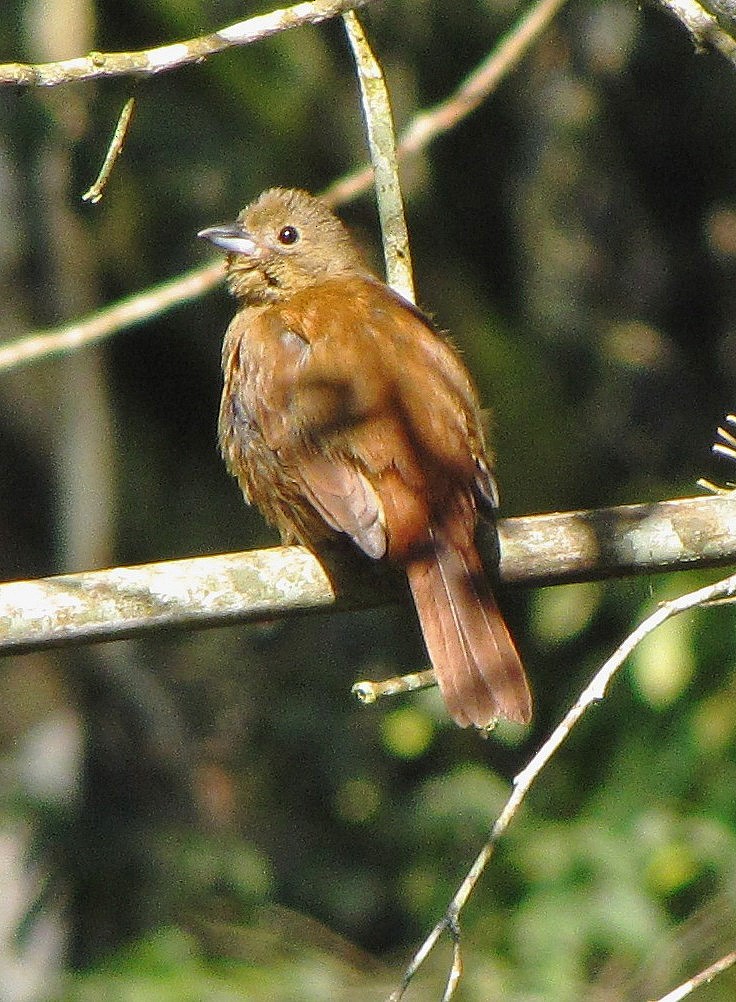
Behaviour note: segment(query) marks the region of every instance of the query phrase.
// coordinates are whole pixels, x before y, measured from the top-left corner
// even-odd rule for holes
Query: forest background
[[[488,742],[453,726],[433,691],[364,709],[349,694],[353,681],[426,666],[418,629],[405,607],[308,617],[6,658],[0,683],[0,999],[382,999],[415,946],[437,919],[483,840],[516,774],[602,661],[656,602],[716,578],[713,571],[501,592],[536,693],[536,718],[530,732],[501,728]],[[736,68],[714,53],[697,51],[686,30],[662,9],[614,0],[575,0],[564,9],[480,108],[404,164],[402,171],[419,301],[455,339],[492,410],[503,515],[643,502],[698,493],[699,476],[725,481],[732,472],[709,457],[715,428],[736,404]],[[654,999],[731,947],[736,909],[736,649],[733,611],[721,608],[673,620],[638,650],[612,690],[546,770],[465,914],[463,1000]],[[3,342],[61,324],[211,260],[196,231],[230,218],[263,188],[278,184],[319,191],[367,158],[355,70],[340,19],[292,31],[149,79],[86,82],[49,89],[0,87],[0,317]],[[223,288],[97,345],[0,374],[0,578],[5,580],[263,546],[276,542],[224,472],[215,444],[221,336],[234,309]],[[14,63],[145,48],[203,34],[264,10],[232,1],[9,0],[0,7],[1,59]],[[399,131],[418,111],[446,98],[526,8],[507,0],[442,4],[384,0],[360,14],[386,73]],[[123,155],[99,204],[83,203],[121,106],[132,93],[138,105]],[[380,236],[371,192],[340,209],[380,267]],[[412,988],[414,998],[439,999],[448,957],[441,952]],[[733,998],[735,979],[727,974],[697,995],[708,1000]]]

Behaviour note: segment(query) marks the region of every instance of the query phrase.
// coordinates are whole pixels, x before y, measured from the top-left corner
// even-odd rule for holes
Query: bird
[[[372,273],[347,228],[322,200],[304,191],[277,187],[266,190],[239,213],[235,222],[204,228],[198,235],[226,252],[225,279],[236,301],[236,313],[225,333],[222,351],[223,387],[218,424],[219,444],[227,469],[237,480],[247,503],[257,506],[267,521],[279,530],[283,544],[302,544],[317,555],[330,540],[346,539],[366,557],[401,568],[406,574],[428,653],[447,710],[458,725],[489,729],[501,718],[528,724],[533,704],[521,659],[494,597],[474,540],[479,517],[492,521],[498,505],[498,493],[476,390],[458,353],[426,315]]]

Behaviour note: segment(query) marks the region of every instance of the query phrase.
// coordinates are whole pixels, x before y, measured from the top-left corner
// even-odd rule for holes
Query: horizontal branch
[[[698,497],[583,511],[526,516],[504,520],[498,525],[501,548],[500,579],[509,583],[539,586],[663,571],[675,571],[736,563],[736,493],[728,492],[715,497]]]
[[[370,0],[311,0],[286,8],[277,10],[236,23],[209,34],[192,39],[145,50],[126,52],[92,52],[85,56],[45,64],[26,64],[16,63],[0,64],[0,85],[53,86],[70,82],[121,76],[148,76],[175,69],[188,64],[201,61],[208,56],[232,47],[247,45],[288,29],[308,24],[316,24],[341,14],[350,9],[362,6]]]
[[[300,546],[217,555],[0,584],[0,654],[115,639],[164,628],[199,628],[236,622],[259,621],[310,611],[372,607],[398,600],[403,593],[399,577],[364,560],[327,557],[321,563]],[[515,584],[546,585],[622,575],[736,563],[736,498],[724,495],[588,511],[526,516],[500,521],[500,579]]]

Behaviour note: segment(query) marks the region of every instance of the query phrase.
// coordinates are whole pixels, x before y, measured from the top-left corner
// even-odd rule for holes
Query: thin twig
[[[121,76],[148,76],[172,70],[194,62],[200,62],[207,57],[235,46],[244,46],[289,29],[309,24],[313,25],[339,15],[352,8],[362,6],[371,0],[311,0],[286,8],[272,11],[225,27],[213,33],[176,43],[145,50],[126,52],[92,52],[85,56],[44,64],[30,64],[10,63],[0,65],[0,85],[54,86],[70,82]]]
[[[720,959],[657,1001],[658,1002],[679,1002],[697,988],[712,981],[715,977],[733,966],[736,961],[736,950]]]
[[[716,440],[711,450],[715,454],[726,459],[732,463],[736,463],[736,438],[729,429],[719,426],[717,429]],[[726,495],[733,494],[734,484],[728,484],[724,487],[714,483],[704,478],[697,480],[697,485],[714,494]],[[736,415],[728,413],[723,421],[731,428],[736,429]]]
[[[419,152],[437,137],[453,128],[486,100],[502,80],[519,62],[534,42],[538,40],[555,15],[564,5],[567,0],[540,0],[505,34],[501,37],[491,51],[463,80],[455,92],[437,105],[419,112],[413,117],[400,137],[397,150],[399,160]],[[338,205],[351,200],[366,191],[371,183],[373,174],[371,167],[361,167],[337,181],[327,189],[323,196],[330,204]]]
[[[224,278],[224,266],[221,260],[200,268],[195,269],[178,277],[121,300],[102,310],[71,324],[46,332],[34,333],[0,347],[0,373],[40,359],[45,359],[68,353],[82,346],[93,344],[142,322],[147,321],[187,302],[199,298],[218,284]]]
[[[388,92],[380,65],[371,48],[356,14],[351,10],[342,16],[356,63],[372,163],[375,174],[375,186],[383,244],[387,282],[408,301],[415,302],[415,295],[407,229],[398,171],[395,130]]]
[[[717,439],[712,448],[713,453],[718,455],[732,462],[736,462],[736,437],[726,428],[722,427],[718,427],[717,432]],[[732,428],[736,428],[736,416],[732,414],[728,414],[724,421]]]
[[[662,604],[631,633],[599,670],[552,733],[525,767],[514,779],[512,793],[492,828],[489,838],[479,853],[450,903],[445,914],[429,934],[407,968],[399,988],[389,996],[388,1002],[399,1002],[413,977],[446,929],[451,930],[454,944],[459,943],[457,927],[459,916],[491,859],[496,846],[517,814],[533,784],[585,713],[593,704],[602,700],[615,674],[638,644],[664,622],[675,615],[693,608],[727,600],[736,601],[736,574]],[[454,972],[460,969],[460,959],[454,955],[449,979],[457,983]],[[449,1000],[452,996],[446,992],[443,999]],[[679,997],[675,995],[670,1002]]]
[[[131,97],[124,106],[120,114],[116,127],[101,168],[95,181],[81,197],[85,201],[89,201],[95,204],[101,199],[114,166],[122,151],[130,126],[135,108],[135,98]]]
[[[216,263],[196,269],[161,286],[145,290],[109,307],[97,314],[67,326],[27,336],[0,349],[0,372],[17,365],[63,353],[118,333],[130,326],[205,294],[213,288],[225,274],[220,260]],[[439,135],[455,126],[491,94],[504,75],[512,69],[542,32],[566,0],[545,0],[532,8],[463,82],[454,94],[434,107],[419,112],[410,122],[397,148],[399,158],[415,155]],[[362,168],[330,186],[323,194],[324,200],[333,206],[344,204],[369,189],[373,178],[372,168]]]
[[[453,951],[452,954],[452,961],[442,1000],[442,1002],[450,1002],[459,984],[463,971],[460,927],[456,914],[448,918],[448,927],[452,940]]]
[[[437,684],[434,670],[430,669],[424,671],[412,673],[379,681],[364,680],[354,684],[351,691],[363,705],[370,705],[378,701],[378,699],[420,690]]]

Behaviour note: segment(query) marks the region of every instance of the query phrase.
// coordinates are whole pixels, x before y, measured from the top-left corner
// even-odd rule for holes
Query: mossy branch
[[[377,606],[401,599],[402,585],[396,576],[363,560],[340,561],[328,555],[321,562],[301,547],[279,547],[270,549],[117,568],[0,584],[0,655],[52,646],[108,641],[163,629],[201,628],[237,622],[254,622],[307,612]],[[736,563],[736,496],[719,495],[597,510],[526,516],[500,521],[500,580],[514,584],[545,585],[631,574],[642,574]]]
[[[73,82],[125,76],[146,77],[201,61],[207,57],[233,47],[248,45],[289,29],[309,24],[313,25],[341,14],[347,10],[365,5],[370,0],[311,0],[290,7],[272,11],[222,28],[217,31],[191,39],[144,50],[125,52],[92,52],[87,55],[50,63],[34,64],[10,63],[0,65],[0,85],[40,86],[49,87]]]

